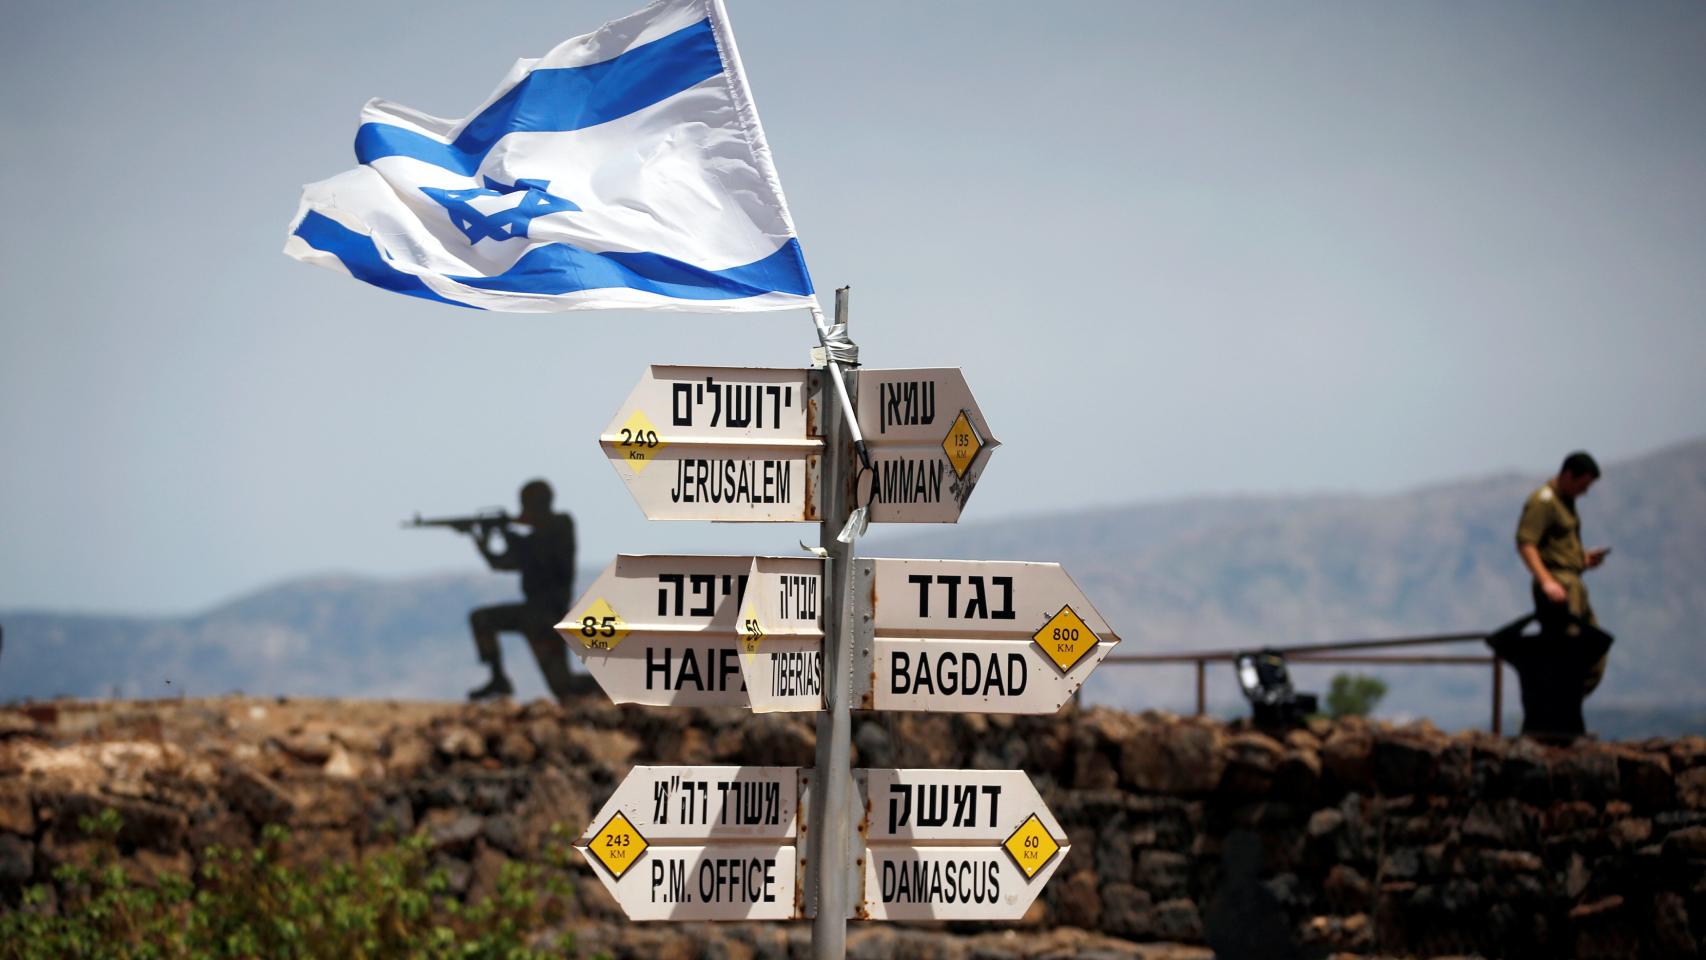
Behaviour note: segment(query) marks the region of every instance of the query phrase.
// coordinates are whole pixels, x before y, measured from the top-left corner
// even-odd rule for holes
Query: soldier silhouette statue
[[[514,517],[497,510],[466,517],[423,519],[417,515],[408,525],[448,527],[470,535],[491,570],[520,573],[523,602],[480,607],[470,612],[469,621],[478,657],[491,670],[487,683],[468,692],[471,701],[512,695],[515,687],[504,669],[499,635],[506,632],[521,634],[527,641],[552,694],[559,700],[587,688],[586,678],[573,675],[569,670],[567,646],[554,629],[572,602],[576,555],[576,538],[573,518],[566,512],[553,512],[554,491],[546,481],[538,479],[526,483],[519,492],[520,514]],[[502,550],[493,549],[493,533],[502,541]],[[529,528],[527,533],[515,531],[516,524]]]

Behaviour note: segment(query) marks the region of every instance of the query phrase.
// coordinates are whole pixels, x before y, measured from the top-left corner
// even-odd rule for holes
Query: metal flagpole
[[[815,775],[812,789],[808,844],[809,868],[815,871],[817,897],[812,940],[814,960],[843,960],[846,952],[846,921],[851,908],[850,891],[852,820],[851,741],[852,619],[853,537],[844,542],[837,535],[850,514],[854,497],[848,441],[861,445],[853,405],[841,367],[828,357],[824,374],[834,381],[843,401],[839,412],[831,405],[825,406],[825,448],[822,471],[823,509],[819,544],[826,554],[824,604],[824,711],[817,720]],[[836,290],[836,331],[844,337],[849,289]],[[826,354],[830,352],[828,334],[819,319]]]

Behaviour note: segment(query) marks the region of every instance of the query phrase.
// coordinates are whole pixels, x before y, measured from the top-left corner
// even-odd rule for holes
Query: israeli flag
[[[380,99],[365,104],[355,144],[359,167],[305,188],[284,252],[399,293],[464,306],[519,313],[595,308],[636,308],[723,312],[815,307],[812,286],[720,0],[658,0],[643,10],[558,46],[540,59],[519,61],[482,106],[462,120],[441,119]]]

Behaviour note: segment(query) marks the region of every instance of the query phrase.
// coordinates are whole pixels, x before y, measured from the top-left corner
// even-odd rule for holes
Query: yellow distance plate
[[[571,624],[583,645],[590,649],[612,650],[631,632],[624,621],[601,596],[584,610],[578,620],[578,624]]]
[[[739,630],[742,651],[750,658],[757,654],[765,634],[753,603],[747,603],[740,625]]]
[[[955,419],[942,443],[942,447],[957,477],[963,478],[966,471],[984,444],[963,409]]]
[[[1032,814],[1004,843],[1004,847],[1027,878],[1033,878],[1059,851],[1060,845],[1050,834],[1036,815]]]
[[[616,878],[620,879],[627,870],[634,865],[649,846],[647,842],[622,813],[617,812],[593,838],[588,848],[589,853]]]
[[[636,410],[619,429],[614,445],[637,475],[669,444],[661,438],[654,424],[640,410]]]
[[[1101,641],[1092,629],[1067,605],[1054,615],[1033,635],[1033,639],[1063,673],[1068,672]]]

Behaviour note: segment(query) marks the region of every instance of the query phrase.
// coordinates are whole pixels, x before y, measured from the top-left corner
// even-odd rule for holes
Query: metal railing
[[[1346,655],[1351,651],[1394,649],[1485,642],[1487,633],[1476,632],[1379,639],[1365,639],[1285,646],[1249,647],[1150,654],[1109,654],[1102,665],[1143,664],[1195,664],[1196,715],[1206,714],[1206,676],[1208,663],[1224,662],[1231,666],[1238,655],[1264,649],[1280,653],[1291,664],[1348,664],[1375,666],[1470,665],[1491,667],[1491,732],[1502,735],[1503,689],[1502,658],[1492,655],[1407,654],[1385,655]]]

